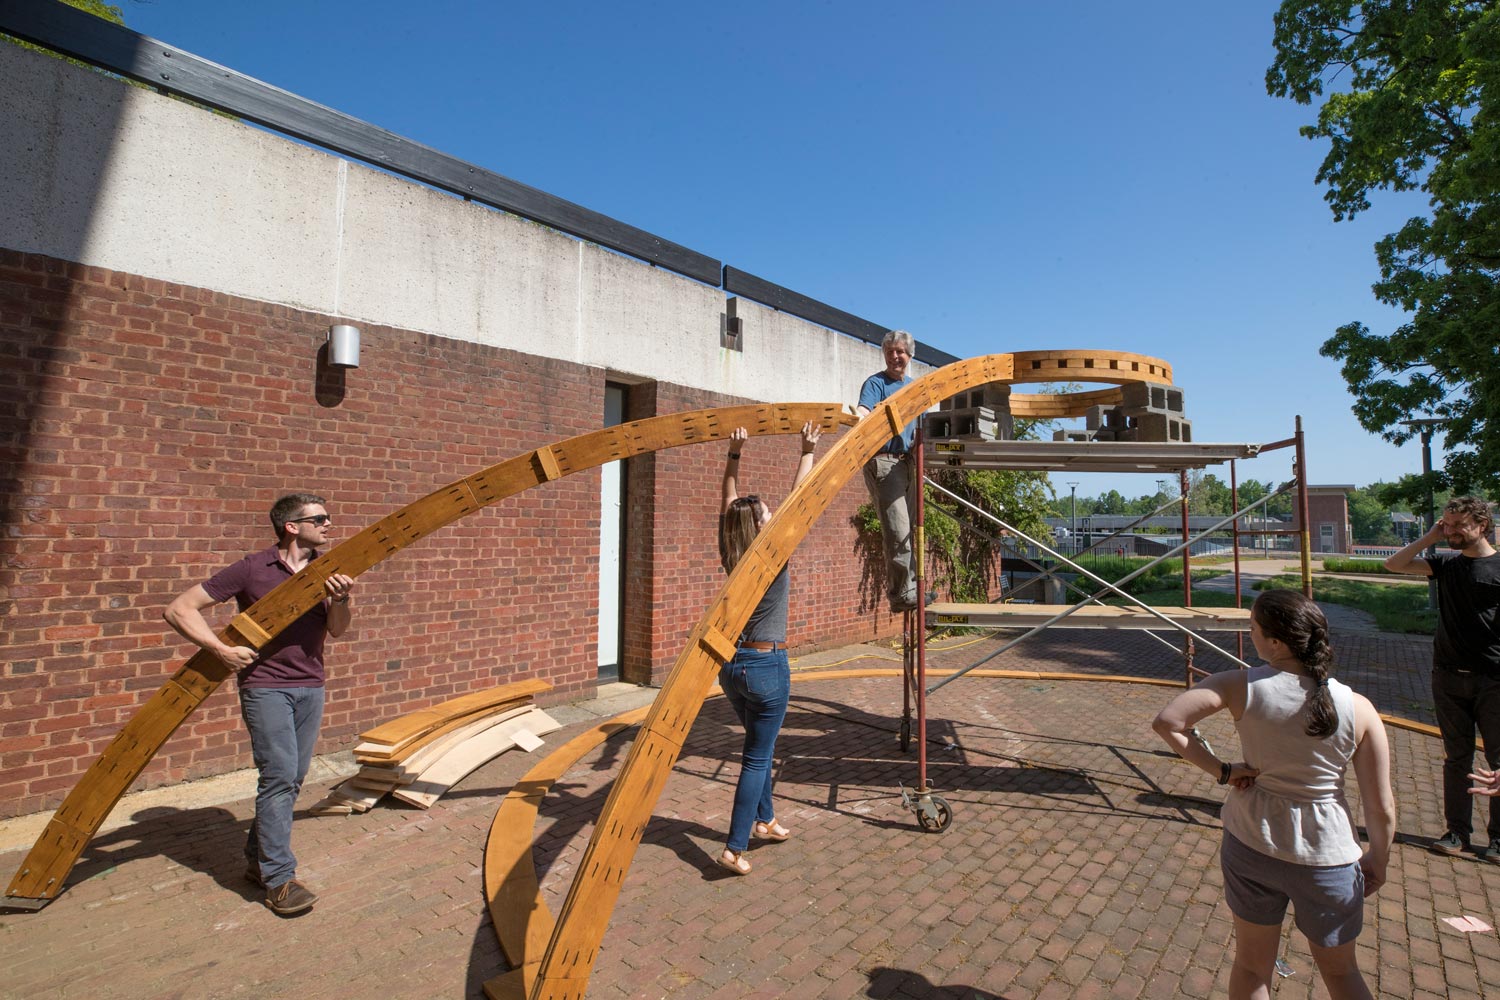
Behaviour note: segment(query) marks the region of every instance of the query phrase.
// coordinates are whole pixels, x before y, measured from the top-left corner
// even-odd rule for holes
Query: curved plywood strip
[[[734,428],[744,425],[752,436],[797,433],[808,420],[828,431],[855,421],[850,408],[829,402],[749,405],[693,411],[644,419],[574,437],[502,462],[448,485],[379,520],[333,548],[234,619],[220,635],[225,642],[259,648],[323,599],[325,579],[336,572],[355,577],[434,531],[474,511],[547,481],[648,452],[727,438]],[[134,714],[68,795],[30,851],[7,889],[7,906],[38,908],[57,895],[82,852],[120,797],[175,730],[227,677],[227,669],[215,656],[199,650]]]
[[[529,702],[537,695],[550,691],[552,686],[545,681],[534,679],[502,685],[461,696],[390,720],[360,734],[361,743],[354,748],[356,756],[392,757],[416,742],[429,743],[432,735],[455,721],[462,723],[472,716],[497,711],[512,703]]]
[[[651,706],[643,706],[596,725],[552,752],[513,785],[501,803],[488,834],[485,851],[484,880],[488,908],[500,944],[514,970],[484,984],[490,995],[524,995],[521,980],[528,989],[554,926],[553,917],[543,901],[531,855],[534,828],[539,807],[552,785],[584,755],[606,739],[641,722]]]
[[[575,1000],[582,997],[621,886],[662,789],[725,654],[722,638],[739,634],[764,591],[814,523],[853,476],[889,439],[892,426],[902,427],[941,400],[973,387],[1016,378],[1012,355],[999,354],[956,362],[910,383],[876,408],[838,441],[815,466],[810,476],[786,498],[727,580],[692,633],[672,669],[609,794],[564,903],[531,992],[532,1000]]]
[[[585,755],[606,739],[639,723],[649,710],[647,705],[608,720],[577,736],[545,758],[514,785],[497,810],[486,842],[484,872],[488,907],[497,938],[513,969],[484,983],[490,1000],[518,1000],[532,991],[542,951],[554,930],[554,919],[542,897],[531,853],[538,810],[549,788]],[[967,672],[969,677],[1032,680],[1122,682],[1181,688],[1183,682],[1153,678],[981,668]],[[900,668],[858,668],[792,674],[792,683],[903,676]],[[959,671],[945,669],[928,671],[931,677],[951,676]],[[706,697],[722,693],[714,686]]]

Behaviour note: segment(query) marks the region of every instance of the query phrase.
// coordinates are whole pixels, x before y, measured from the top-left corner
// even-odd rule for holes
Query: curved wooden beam
[[[833,403],[790,403],[733,406],[658,416],[572,437],[518,456],[451,483],[385,517],[330,550],[231,621],[219,637],[229,644],[260,648],[324,598],[326,577],[338,572],[354,578],[427,535],[479,509],[543,483],[617,460],[668,448],[725,439],[740,425],[756,436],[797,433],[808,420],[828,431],[855,422],[850,408]],[[228,671],[215,655],[199,650],[130,719],[66,797],[29,852],[7,890],[6,906],[37,910],[57,896],[81,854],[115,804],[179,725],[227,678]]]
[[[764,591],[811,527],[846,484],[892,436],[938,402],[968,388],[1016,379],[1013,354],[997,354],[956,362],[916,380],[887,399],[832,446],[803,483],[788,496],[738,564],[695,629],[673,667],[608,796],[563,905],[531,991],[531,1000],[577,1000],[582,997],[618,895],[646,826],[719,666],[733,656],[737,637]]]
[[[514,784],[499,806],[487,837],[484,858],[484,878],[488,909],[496,935],[512,969],[483,984],[491,1000],[517,1000],[528,995],[533,985],[541,955],[554,929],[555,921],[542,896],[532,856],[536,820],[540,806],[551,786],[586,754],[608,738],[639,724],[651,707],[645,705],[593,726],[549,754]],[[1034,680],[1074,680],[1134,683],[1181,688],[1181,681],[1118,675],[1101,675],[980,668],[967,672],[968,677]],[[903,676],[902,669],[873,667],[792,674],[792,683]],[[943,677],[958,673],[953,669],[928,670],[928,676]],[[714,685],[705,699],[723,694]]]

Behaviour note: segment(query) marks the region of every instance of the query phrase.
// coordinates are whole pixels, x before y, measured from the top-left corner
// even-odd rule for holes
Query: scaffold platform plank
[[[1021,604],[934,603],[925,608],[928,627],[947,626],[1030,628],[1047,622],[1068,609],[1070,605]],[[1172,627],[1138,606],[1087,605],[1048,627],[1054,628],[1091,629],[1164,629]],[[1250,631],[1250,610],[1246,608],[1205,608],[1172,606],[1154,608],[1158,612],[1188,628],[1203,631]]]
[[[924,457],[929,468],[954,467],[985,470],[1160,473],[1199,469],[1237,459],[1249,459],[1257,456],[1262,448],[1259,444],[1229,443],[1050,441],[1020,441],[928,440]]]

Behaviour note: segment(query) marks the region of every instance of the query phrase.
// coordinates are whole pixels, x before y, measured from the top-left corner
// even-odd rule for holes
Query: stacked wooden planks
[[[354,752],[361,769],[312,808],[316,814],[343,814],[366,811],[387,794],[425,810],[450,788],[497,755],[517,746],[529,752],[542,745],[540,736],[557,730],[561,725],[532,703],[533,696],[552,689],[547,682],[533,679],[466,695],[399,718],[362,733]]]

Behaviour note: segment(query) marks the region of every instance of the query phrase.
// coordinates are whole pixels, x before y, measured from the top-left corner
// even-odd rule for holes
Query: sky
[[[1427,207],[1420,193],[1378,194],[1370,211],[1336,224],[1314,179],[1327,147],[1297,134],[1317,111],[1265,93],[1276,4],[1262,0],[1044,3],[853,0],[749,4],[556,2],[551,4],[300,0],[231,4],[184,0],[117,0],[131,29],[653,233],[962,357],[1006,351],[1083,348],[1151,354],[1172,364],[1195,441],[1266,443],[1291,436],[1295,415],[1303,417],[1311,483],[1364,485],[1421,471],[1420,444],[1392,445],[1358,426],[1337,362],[1318,355],[1321,343],[1351,320],[1388,333],[1403,317],[1373,299],[1375,241]],[[1060,498],[1117,489],[1128,497],[1156,492],[1154,477],[1098,474],[1052,477]],[[1238,466],[1239,479],[1290,479],[1289,449]]]

